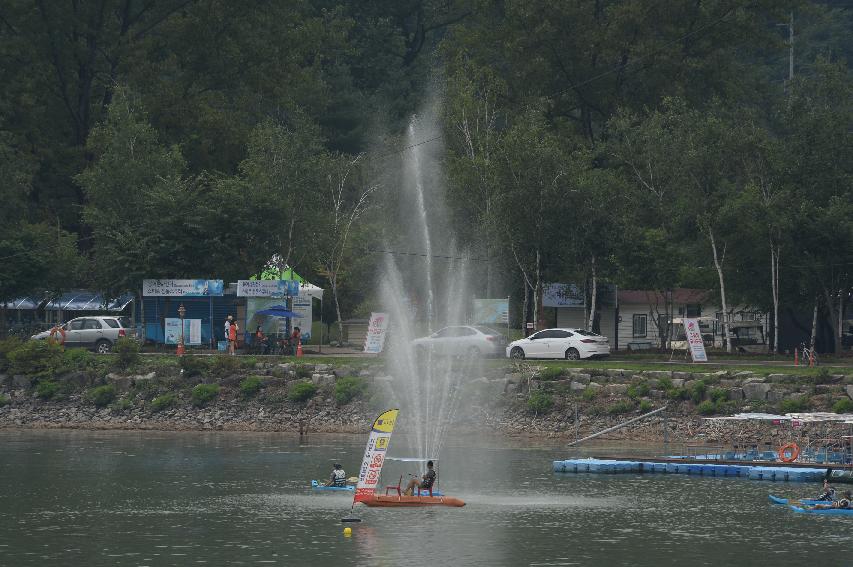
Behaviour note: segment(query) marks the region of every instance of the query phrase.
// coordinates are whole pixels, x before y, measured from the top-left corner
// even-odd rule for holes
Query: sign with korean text
[[[693,362],[707,362],[708,360],[700,330],[699,324],[697,319],[690,319],[684,318],[683,323],[687,342]]]
[[[237,288],[237,296],[242,297],[262,297],[273,298],[296,297],[299,293],[299,282],[295,280],[239,280]]]
[[[183,336],[185,345],[201,345],[201,319],[184,319],[184,331]],[[181,319],[177,318],[166,318],[164,327],[165,344],[179,344],[181,337]]]
[[[143,296],[150,297],[192,297],[223,296],[224,284],[223,280],[187,279],[145,279],[143,282]]]
[[[377,354],[383,350],[388,324],[388,317],[386,313],[371,313],[371,315],[365,340],[363,352]]]
[[[370,434],[359,473],[359,477],[353,501],[357,502],[370,499],[374,494],[378,485],[381,472],[390,442],[391,435],[394,428],[399,410],[394,409],[383,412],[374,422]]]

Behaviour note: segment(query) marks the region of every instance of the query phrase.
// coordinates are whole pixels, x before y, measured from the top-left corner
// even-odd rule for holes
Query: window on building
[[[692,305],[686,305],[686,317],[697,317],[701,316],[701,306],[697,304]]]
[[[647,315],[643,314],[633,314],[632,336],[636,338],[643,337],[647,337]]]

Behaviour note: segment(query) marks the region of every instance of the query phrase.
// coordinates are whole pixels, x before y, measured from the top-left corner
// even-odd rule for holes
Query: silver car
[[[412,345],[417,355],[424,355],[429,352],[446,356],[463,356],[475,357],[491,355],[502,355],[506,342],[505,337],[499,332],[484,326],[448,326],[437,331],[431,335],[413,340]]]
[[[77,347],[94,349],[99,353],[106,353],[110,352],[115,343],[119,338],[126,337],[136,338],[136,331],[132,327],[130,319],[124,316],[87,316],[73,319],[61,326],[65,331],[63,345],[70,348]],[[45,331],[32,336],[32,340],[44,340],[50,337],[51,331]],[[55,338],[59,340],[62,336],[55,334]]]

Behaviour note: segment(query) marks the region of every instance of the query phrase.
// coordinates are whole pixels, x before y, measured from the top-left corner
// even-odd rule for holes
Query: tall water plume
[[[401,409],[400,425],[407,436],[395,441],[395,454],[409,452],[410,457],[437,459],[454,421],[463,395],[465,378],[475,376],[482,366],[478,359],[456,359],[427,352],[415,353],[411,340],[446,326],[464,324],[470,295],[468,289],[469,267],[463,253],[457,250],[447,222],[441,157],[443,152],[434,106],[412,119],[407,129],[406,148],[402,156],[398,218],[401,222],[399,241],[394,247],[399,254],[387,255],[380,285],[381,296],[393,330],[386,355],[387,368],[393,377],[390,394]]]

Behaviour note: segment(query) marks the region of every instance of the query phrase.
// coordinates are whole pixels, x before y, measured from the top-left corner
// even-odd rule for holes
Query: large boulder
[[[784,374],[770,374],[766,377],[766,381],[772,383],[785,383],[791,381],[791,376]]]
[[[777,403],[781,401],[785,397],[783,391],[775,389],[769,389],[766,394],[766,401],[773,403]]]
[[[762,382],[752,381],[747,381],[743,386],[744,395],[747,400],[762,401],[767,400],[767,394],[771,389],[770,385]]]
[[[582,391],[586,389],[587,385],[581,382],[574,380],[570,382],[570,390],[575,391]]]
[[[610,395],[623,395],[627,392],[628,388],[628,384],[610,384],[604,387],[606,393]]]
[[[743,388],[732,388],[727,390],[727,399],[734,401],[742,401],[745,396]]]
[[[853,399],[853,385],[847,385],[846,388],[846,392],[848,396],[852,399]]]

